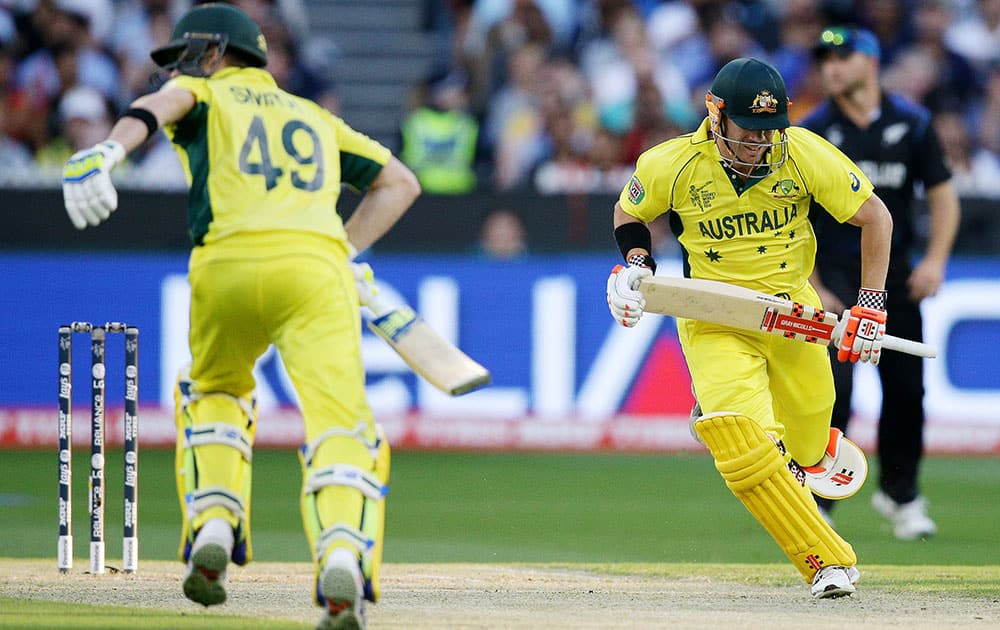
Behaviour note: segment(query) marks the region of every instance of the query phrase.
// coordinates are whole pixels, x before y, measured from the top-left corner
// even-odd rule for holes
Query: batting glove
[[[631,265],[627,267],[617,264],[612,270],[607,282],[607,302],[612,316],[625,327],[634,327],[642,316],[645,305],[645,300],[639,290],[640,279],[653,275],[651,268],[643,266]]]
[[[885,307],[886,291],[862,288],[859,292],[858,304],[844,313],[847,323],[838,345],[837,359],[841,362],[870,362],[873,366],[879,363],[887,318]]]
[[[96,226],[109,217],[117,208],[118,196],[110,177],[110,172],[125,156],[125,149],[119,142],[107,141],[76,153],[68,160],[63,169],[63,187],[65,207],[70,219],[76,228],[81,230],[89,226]]]
[[[354,276],[356,288],[359,296],[359,301],[362,306],[372,306],[375,302],[376,297],[378,290],[375,284],[373,271],[368,263],[358,263],[350,262],[351,270]]]

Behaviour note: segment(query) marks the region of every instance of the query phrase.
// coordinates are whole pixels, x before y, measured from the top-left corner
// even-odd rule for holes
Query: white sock
[[[328,555],[324,568],[326,570],[334,566],[348,569],[351,573],[354,579],[359,595],[363,594],[363,583],[359,561],[359,559],[354,553],[347,549],[339,546]]]
[[[224,519],[220,518],[214,518],[206,522],[199,532],[192,547],[193,551],[208,543],[219,544],[231,555],[234,544],[234,534],[232,526]]]

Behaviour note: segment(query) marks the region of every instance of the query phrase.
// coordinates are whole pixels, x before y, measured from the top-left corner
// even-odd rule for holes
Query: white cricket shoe
[[[333,565],[325,568],[320,579],[320,589],[326,604],[326,609],[323,616],[317,626],[317,630],[364,630],[366,626],[363,607],[363,597],[358,588],[355,574],[348,568],[341,566]]]
[[[210,542],[202,545],[192,553],[188,565],[188,572],[183,582],[183,592],[188,599],[207,607],[224,603],[226,599],[226,568],[230,554],[223,545]]]
[[[812,597],[819,599],[830,598],[836,598],[850,595],[856,592],[855,584],[859,580],[860,572],[856,567],[834,566],[823,567],[814,577],[811,588]]]
[[[899,540],[915,540],[927,538],[937,533],[937,527],[934,521],[927,515],[927,505],[925,499],[921,496],[905,504],[899,504],[881,490],[872,495],[872,504],[873,508],[893,524],[894,534]]]

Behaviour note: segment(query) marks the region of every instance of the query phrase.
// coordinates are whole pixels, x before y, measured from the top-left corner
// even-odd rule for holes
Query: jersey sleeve
[[[197,104],[203,104],[210,105],[212,100],[212,93],[207,84],[206,80],[203,78],[184,75],[179,75],[172,78],[160,88],[160,91],[166,91],[172,89],[182,89],[191,92],[194,96],[196,101],[196,105],[188,114],[188,118],[198,109]],[[182,126],[186,119],[182,119],[175,124]]]
[[[341,172],[341,181],[359,191],[368,187],[388,162],[391,156],[389,149],[364,134],[353,129],[338,117],[331,115],[335,135],[340,152]]]
[[[670,143],[666,143],[645,151],[638,159],[635,170],[629,181],[620,194],[619,203],[626,213],[646,223],[650,222],[660,215],[670,210],[672,201],[672,183],[674,178],[672,174],[673,153],[670,148]]]
[[[814,201],[823,207],[833,218],[842,223],[853,217],[862,204],[872,195],[874,187],[862,170],[849,158],[835,146],[820,136],[804,128],[794,127],[789,129],[790,141],[794,145],[790,150],[797,168],[802,172]]]

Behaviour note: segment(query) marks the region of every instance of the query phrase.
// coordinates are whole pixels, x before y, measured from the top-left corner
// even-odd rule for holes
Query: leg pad
[[[733,412],[721,412],[701,417],[694,425],[699,436],[712,453],[717,469],[730,489],[774,539],[807,581],[811,582],[816,572],[823,567],[833,565],[854,566],[857,560],[853,549],[823,519],[810,492],[796,478],[788,468],[784,458],[773,440],[751,419]]]

